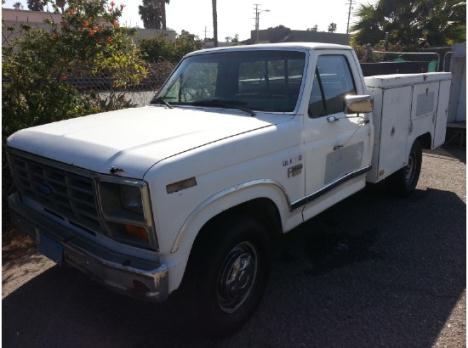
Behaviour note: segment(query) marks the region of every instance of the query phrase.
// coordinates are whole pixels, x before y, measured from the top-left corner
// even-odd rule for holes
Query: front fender
[[[270,199],[276,206],[280,216],[283,231],[289,230],[291,227],[300,223],[302,218],[300,211],[292,211],[289,198],[284,188],[280,183],[267,179],[256,180],[236,185],[212,195],[200,204],[188,215],[174,240],[171,250],[171,254],[168,258],[172,260],[171,265],[170,282],[169,287],[171,291],[175,289],[180,285],[193,244],[198,234],[205,225],[213,218],[225,211],[232,208],[255,199],[262,198]]]

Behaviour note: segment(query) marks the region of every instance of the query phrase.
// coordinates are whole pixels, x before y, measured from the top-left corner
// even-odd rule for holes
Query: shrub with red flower
[[[4,137],[21,128],[85,114],[129,106],[129,102],[124,98],[112,98],[117,91],[139,83],[147,74],[147,68],[139,49],[132,41],[129,30],[118,25],[122,12],[122,6],[116,7],[114,1],[102,0],[68,0],[64,9],[61,23],[49,22],[50,30],[32,29],[24,32],[8,47],[4,48],[2,65],[3,69],[3,95],[2,101],[3,111],[3,133]],[[103,97],[101,93],[81,93],[68,83],[69,79],[82,77],[103,77],[111,81],[113,89]],[[49,0],[53,5],[55,1]]]
[[[68,0],[60,24],[49,22],[50,30],[34,29],[25,29],[17,39],[2,49],[2,107],[3,115],[2,140],[19,129],[77,116],[130,106],[129,102],[121,90],[138,83],[147,75],[147,69],[138,49],[132,41],[128,29],[118,27],[118,20],[122,13],[122,7],[117,7],[106,0]],[[70,79],[81,77],[106,77],[111,81],[114,89],[105,93],[87,92],[80,92],[69,83]],[[7,164],[3,160],[3,204],[10,189],[11,181]],[[49,0],[55,7],[54,1]]]

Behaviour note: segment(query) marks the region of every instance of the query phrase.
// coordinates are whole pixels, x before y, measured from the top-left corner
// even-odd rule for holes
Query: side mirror
[[[347,95],[345,97],[346,113],[368,113],[373,111],[373,97],[369,95]]]

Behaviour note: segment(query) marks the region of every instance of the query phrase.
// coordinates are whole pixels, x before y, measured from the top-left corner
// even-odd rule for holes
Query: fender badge
[[[288,168],[287,172],[288,178],[291,177],[296,176],[302,173],[303,166],[302,164],[298,164]]]
[[[191,177],[191,178],[186,179],[173,183],[167,185],[166,188],[166,192],[169,194],[173,193],[193,187],[197,185],[197,181],[195,177]]]

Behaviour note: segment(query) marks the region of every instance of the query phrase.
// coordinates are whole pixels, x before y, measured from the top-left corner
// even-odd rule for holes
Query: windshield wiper
[[[171,109],[174,107],[162,97],[156,97],[158,98],[153,98],[150,102],[150,104],[162,104],[166,106]]]
[[[200,100],[189,103],[190,105],[197,106],[209,106],[207,107],[214,106],[212,107],[230,108],[237,109],[245,112],[252,116],[256,115],[254,111],[251,109],[247,107],[241,105],[240,106],[238,101],[234,101],[218,99],[208,99],[204,100]]]

